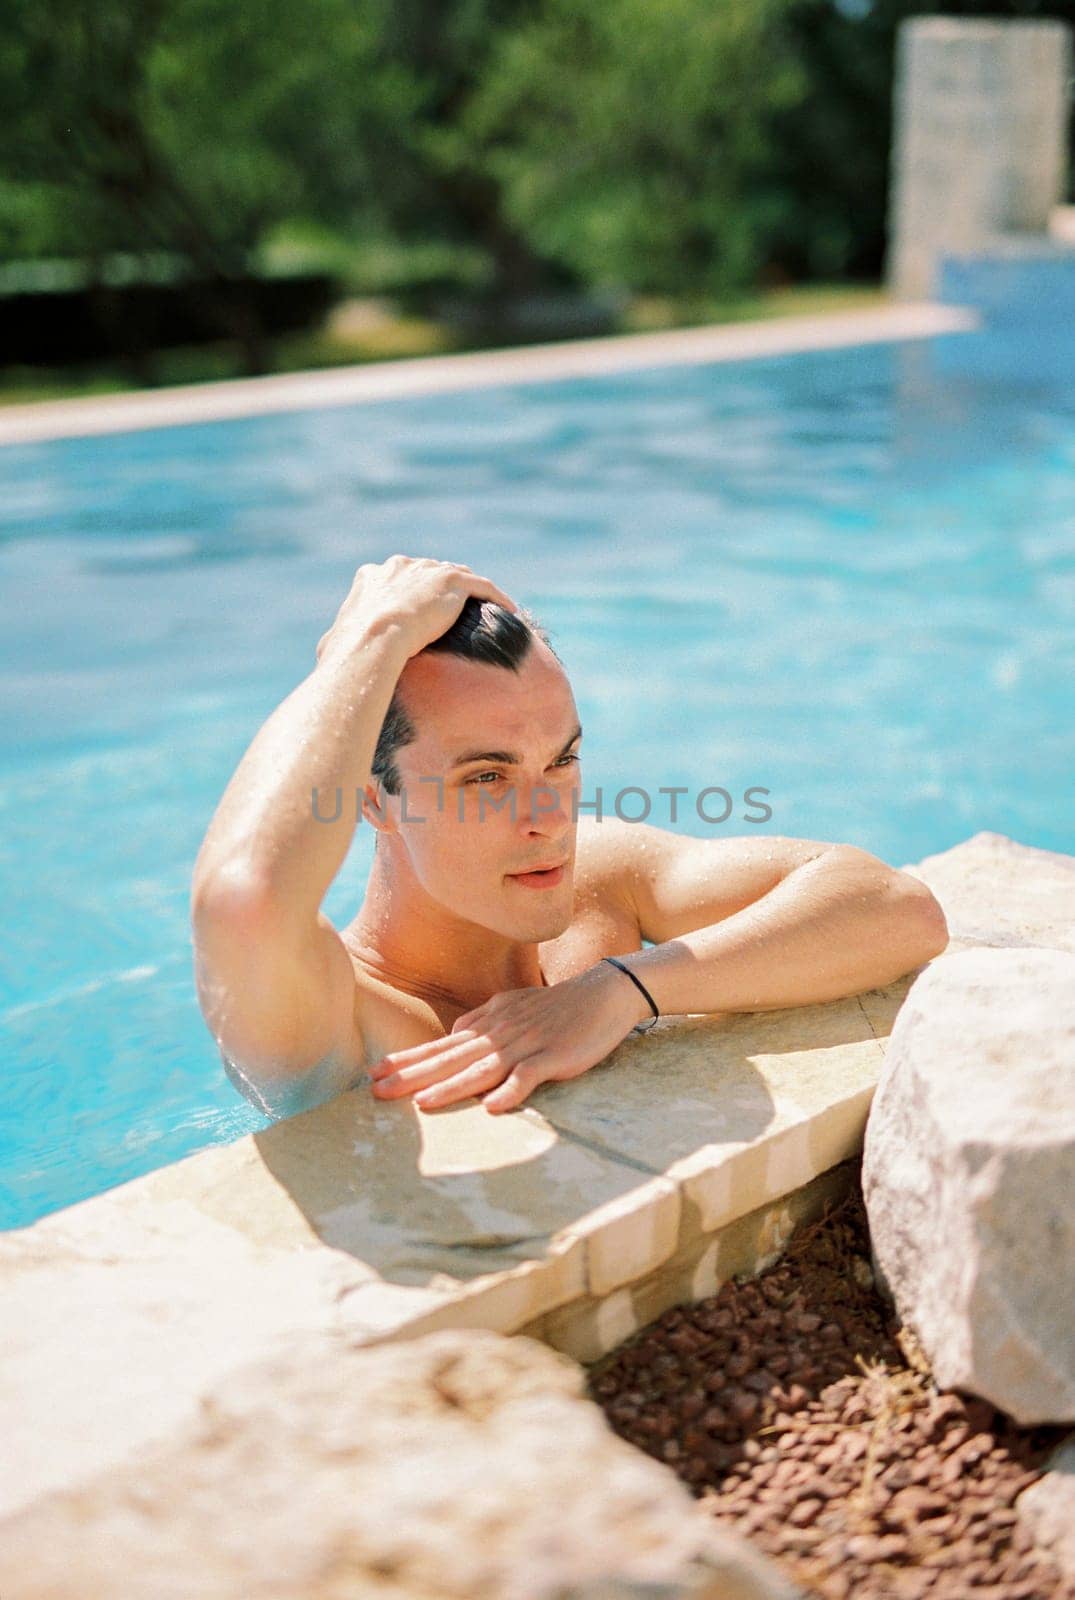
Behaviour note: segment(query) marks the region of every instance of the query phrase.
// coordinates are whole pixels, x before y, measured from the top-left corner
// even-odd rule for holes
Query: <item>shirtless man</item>
[[[566,672],[534,618],[489,580],[456,563],[398,555],[360,568],[332,626],[318,642],[316,666],[261,727],[222,797],[198,855],[191,889],[198,1000],[232,1082],[264,1112],[286,1116],[368,1082],[377,1098],[414,1097],[425,1110],[479,1096],[488,1111],[513,1110],[543,1081],[575,1078],[605,1058],[656,1007],[660,1015],[768,1010],[827,1001],[886,984],[938,956],[949,939],[943,911],[925,885],[855,846],[775,836],[703,838],[581,812],[579,716]],[[360,813],[378,832],[363,906],[341,934],[319,908],[349,849]]]

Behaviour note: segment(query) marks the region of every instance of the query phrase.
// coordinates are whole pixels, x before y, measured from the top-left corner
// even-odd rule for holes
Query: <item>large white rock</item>
[[[45,1496],[0,1522],[2,1600],[85,1600],[88,1595],[130,1600],[456,1600],[742,1600],[795,1600],[798,1593],[763,1556],[713,1523],[670,1470],[618,1438],[586,1394],[583,1368],[537,1341],[476,1330],[449,1330],[405,1342],[358,1350],[338,1335],[304,1334],[280,1347],[280,1354],[237,1370],[204,1399],[200,1418],[167,1443],[159,1443],[84,1484]]]
[[[950,934],[949,953],[974,946],[1045,946],[1075,953],[1075,857],[1027,845],[999,833],[982,831],[952,848],[901,868],[926,883],[944,908]]]
[[[1048,1463],[1044,1475],[1021,1494],[1015,1504],[1020,1523],[1027,1529],[1036,1546],[1050,1554],[1059,1566],[1065,1578],[1075,1582],[1075,1435],[1069,1435],[1053,1454]]]
[[[941,1387],[968,1390],[988,1399],[1024,1425],[1075,1420],[1075,956],[1063,950],[1023,947],[969,949],[939,959],[914,983],[895,1022],[866,1129],[862,1176],[875,1267],[904,1321],[915,1330]]]

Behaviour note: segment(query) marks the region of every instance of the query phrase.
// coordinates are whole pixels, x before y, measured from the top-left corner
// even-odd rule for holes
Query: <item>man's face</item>
[[[548,648],[536,639],[517,672],[436,652],[411,658],[400,677],[400,695],[419,737],[395,752],[404,792],[383,798],[412,872],[430,897],[463,919],[518,940],[537,943],[557,936],[571,924],[578,796],[580,789],[578,714],[566,673]],[[561,875],[523,885],[514,875],[561,862]]]

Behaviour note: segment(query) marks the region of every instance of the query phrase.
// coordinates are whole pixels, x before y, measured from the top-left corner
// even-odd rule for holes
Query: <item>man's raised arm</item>
[[[329,1098],[354,1083],[365,1062],[354,1010],[355,988],[350,956],[320,906],[349,849],[358,815],[343,804],[334,824],[317,820],[313,800],[317,789],[320,813],[335,811],[335,789],[352,798],[368,785],[379,731],[406,660],[447,631],[471,595],[517,609],[498,587],[461,565],[398,555],[379,565],[361,565],[334,623],[318,644],[316,666],[262,725],[224,792],[199,851],[192,878],[191,914],[198,1002],[235,1085],[266,1112],[289,1114]]]

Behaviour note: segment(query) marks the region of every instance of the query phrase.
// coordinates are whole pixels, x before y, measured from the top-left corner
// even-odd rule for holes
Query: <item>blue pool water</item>
[[[759,827],[740,805],[721,828],[686,809],[674,825],[691,834],[768,832],[853,842],[900,866],[989,828],[1050,849],[1071,850],[1075,588],[1075,401],[1062,362],[998,376],[987,335],[964,335],[689,369],[678,367],[0,450],[0,888],[5,912],[0,930],[0,1226],[12,1227],[201,1148],[265,1125],[226,1080],[194,999],[187,909],[191,865],[217,800],[259,725],[305,674],[358,565],[400,551],[465,561],[537,611],[569,669],[586,732],[584,795],[643,786],[656,797],[650,821],[673,826],[659,786],[766,788],[773,818]],[[339,926],[358,908],[373,845],[363,827],[324,907]]]

